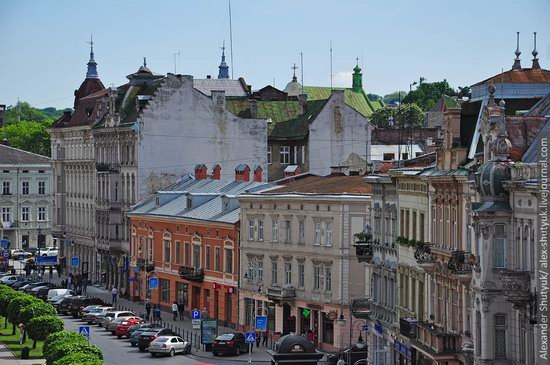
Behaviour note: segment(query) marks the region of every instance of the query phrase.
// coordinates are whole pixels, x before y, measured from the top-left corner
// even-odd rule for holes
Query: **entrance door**
[[[38,247],[41,248],[46,248],[46,236],[42,234],[39,234],[38,237]]]
[[[233,311],[232,304],[232,296],[230,293],[226,293],[225,296],[225,318],[228,323],[231,323],[232,321],[232,309]]]
[[[295,331],[296,327],[296,318],[295,316],[291,316],[291,309],[290,305],[286,304],[283,304],[283,335],[289,334],[291,332]]]
[[[311,314],[311,310],[308,309],[304,311],[304,308],[298,308],[301,321],[300,326],[300,334],[307,334],[307,332],[310,328]]]
[[[23,249],[27,249],[29,246],[29,235],[22,235],[22,247]]]
[[[214,318],[219,319],[219,311],[218,304],[219,300],[218,295],[218,291],[216,290],[214,290]]]
[[[202,288],[193,286],[192,293],[193,293],[193,297],[192,308],[189,309],[197,309],[201,310],[200,303],[200,299],[201,289]]]

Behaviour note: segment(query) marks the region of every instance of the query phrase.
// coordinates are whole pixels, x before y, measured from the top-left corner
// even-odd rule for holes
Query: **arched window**
[[[495,359],[506,359],[506,334],[507,328],[506,315],[501,313],[494,314],[494,334],[495,342],[494,347]]]

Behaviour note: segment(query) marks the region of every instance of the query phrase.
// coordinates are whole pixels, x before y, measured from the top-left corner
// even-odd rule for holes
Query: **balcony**
[[[190,281],[199,282],[203,282],[204,278],[204,271],[200,268],[196,268],[189,266],[180,266],[179,270],[179,274],[182,279],[185,279]]]
[[[460,335],[448,332],[440,327],[430,323],[418,321],[416,325],[417,333],[417,339],[413,341],[415,346],[419,345],[423,348],[427,348],[432,355],[446,355],[459,353],[462,349],[462,339]],[[435,357],[434,360],[438,360]]]
[[[501,281],[501,287],[504,294],[511,303],[518,305],[525,305],[530,301],[531,295],[531,279],[530,272],[526,271],[518,271],[506,270],[500,273]]]
[[[372,301],[370,298],[363,298],[361,299],[353,299],[351,303],[351,311],[353,316],[357,318],[366,319],[370,318],[369,317],[372,313],[371,307]]]
[[[267,295],[268,299],[277,302],[282,302],[292,300],[294,300],[296,296],[296,292],[294,286],[283,286],[285,287],[269,286],[267,288]]]
[[[137,267],[141,270],[139,271],[151,272],[155,270],[155,267],[153,262],[150,262],[144,259],[140,259],[142,260],[138,260],[138,262]]]
[[[451,258],[448,263],[448,268],[453,274],[457,276],[460,281],[465,283],[470,281],[472,277],[472,272],[476,265],[477,257],[469,252],[461,251],[453,251]]]
[[[427,243],[422,243],[417,246],[414,256],[418,264],[421,268],[427,272],[431,272],[433,269],[435,261],[434,257],[432,254],[431,249],[432,245]]]
[[[372,238],[372,234],[370,230],[370,231],[357,233],[353,235],[354,241],[353,245],[356,249],[357,258],[359,262],[365,262],[369,263],[372,259],[373,253]]]
[[[400,317],[400,334],[410,339],[416,339],[417,337],[417,320],[414,318],[406,318],[402,317],[401,319]]]

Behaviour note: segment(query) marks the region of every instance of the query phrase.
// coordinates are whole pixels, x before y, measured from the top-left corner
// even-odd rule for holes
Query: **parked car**
[[[63,288],[54,288],[49,291],[47,297],[48,295],[48,300],[54,297],[54,296],[63,295],[68,295],[68,293],[71,293],[71,295],[75,295],[77,294],[73,291],[69,289]]]
[[[237,332],[232,333],[227,333],[219,335],[215,340],[212,346],[212,352],[215,357],[222,353],[229,353],[237,355],[244,351],[247,352],[247,344],[245,343],[245,339],[244,334]]]
[[[149,330],[161,329],[164,328],[157,324],[151,323],[145,323],[137,325],[137,329],[135,325],[131,327],[127,330],[129,341],[132,347],[133,347],[137,346],[139,338],[140,335],[145,332]]]
[[[162,329],[155,330],[151,330],[144,332],[139,336],[138,343],[138,347],[140,351],[144,351],[148,348],[150,343],[157,338],[163,336],[171,336],[176,334],[171,330],[166,328],[162,328]]]
[[[137,316],[120,316],[114,319],[113,319],[107,323],[106,330],[110,332],[114,335],[116,334],[117,327],[123,323],[124,321],[131,320],[142,320],[143,322],[143,319]]]
[[[52,303],[56,302],[65,297],[71,296],[75,296],[77,295],[74,291],[70,290],[66,292],[62,292],[62,294],[56,295],[48,299],[47,298],[47,302]],[[48,293],[49,295],[49,292]]]
[[[51,288],[50,286],[46,285],[44,286],[40,286],[32,289],[30,293],[32,295],[41,299],[45,301],[47,300],[47,296],[48,292]]]
[[[57,306],[58,313],[59,313],[63,315],[68,315],[68,313],[70,309],[70,304],[72,299],[76,297],[77,296],[67,296],[61,300]]]
[[[128,319],[130,318],[124,318],[124,320],[119,323],[116,328],[115,333],[116,334],[118,338],[122,338],[124,336],[128,338],[129,338],[130,334],[129,335],[128,330],[134,326],[136,326],[137,329],[143,322],[144,324],[144,320],[140,318]]]
[[[50,283],[42,281],[35,281],[30,283],[29,283],[19,288],[19,290],[28,293],[32,289],[39,286],[43,286]]]
[[[43,257],[48,256],[58,256],[58,248],[56,247],[50,247],[43,250],[41,250],[41,254]]]
[[[108,324],[113,320],[119,317],[126,317],[135,316],[135,313],[128,311],[112,311],[106,313],[101,323],[101,326],[107,330],[108,330]]]
[[[22,279],[19,276],[15,275],[7,275],[0,278],[0,282],[1,284],[10,285]]]
[[[17,281],[10,285],[13,289],[18,290],[25,285],[29,284],[34,282],[32,280],[24,279],[20,280],[22,281]]]
[[[88,323],[89,324],[94,324],[97,315],[103,314],[108,311],[110,311],[114,309],[113,307],[105,306],[99,306],[89,311],[87,314],[83,315],[82,320]]]
[[[10,257],[15,260],[16,259],[27,259],[33,256],[33,254],[27,251],[20,249],[12,249],[10,253]]]
[[[69,315],[76,319],[80,317],[80,311],[85,307],[92,304],[97,305],[106,305],[100,298],[92,298],[77,296],[72,299],[69,305]]]
[[[178,353],[189,354],[191,351],[191,344],[178,336],[160,336],[151,342],[148,349],[152,357],[154,357],[158,354],[165,354],[173,357]]]

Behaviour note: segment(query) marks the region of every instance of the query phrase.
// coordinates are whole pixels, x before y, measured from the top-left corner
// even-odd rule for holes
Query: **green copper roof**
[[[376,102],[370,101],[363,90],[359,92],[355,92],[350,88],[332,88],[335,90],[344,90],[345,103],[367,118],[376,110],[383,106],[383,102]],[[304,86],[304,91],[308,96],[308,101],[313,100],[328,99],[332,92],[330,87]]]

